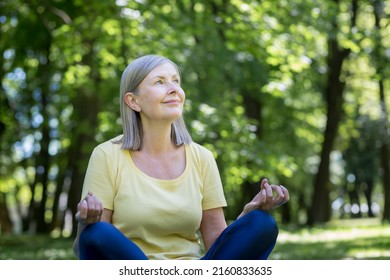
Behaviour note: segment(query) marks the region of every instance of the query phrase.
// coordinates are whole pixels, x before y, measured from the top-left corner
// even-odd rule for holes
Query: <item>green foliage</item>
[[[1,22],[1,123],[5,128],[0,135],[0,192],[7,196],[8,207],[16,211],[20,219],[27,221],[30,202],[42,203],[47,223],[51,223],[51,228],[66,227],[64,217],[73,213],[78,196],[90,152],[96,144],[121,133],[119,117],[119,82],[122,71],[131,60],[141,55],[152,53],[168,56],[180,66],[187,98],[184,117],[194,140],[212,149],[218,162],[230,207],[227,219],[234,219],[242,209],[248,185],[257,184],[261,177],[268,177],[271,182],[285,184],[291,192],[290,214],[292,223],[301,223],[310,204],[313,191],[313,178],[317,172],[327,118],[325,92],[327,73],[328,38],[337,38],[341,46],[353,51],[343,69],[341,79],[346,82],[344,112],[333,151],[338,155],[349,149],[353,139],[359,139],[360,133],[356,123],[359,117],[369,118],[374,123],[383,116],[377,94],[378,66],[388,64],[389,34],[389,1],[383,1],[382,29],[375,28],[371,2],[360,1],[355,27],[351,29],[350,23],[353,18],[349,1],[340,1],[339,7],[332,1],[260,1],[174,1],[100,1],[90,2],[60,0],[56,1],[9,1],[2,7]],[[345,179],[345,158],[335,157],[332,161],[332,198],[337,199]],[[335,35],[332,30],[335,19],[340,27]],[[373,51],[379,37],[379,52]],[[390,85],[388,79],[384,79],[386,90]],[[68,199],[59,203],[60,194]],[[384,68],[383,76],[388,77],[388,69]],[[43,202],[45,193],[50,197]],[[22,208],[11,208],[21,204]]]

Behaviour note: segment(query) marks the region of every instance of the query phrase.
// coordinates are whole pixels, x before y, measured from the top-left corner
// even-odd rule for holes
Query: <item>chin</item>
[[[171,111],[170,114],[172,117],[178,118],[182,116],[182,110],[174,110],[176,111]]]
[[[182,117],[182,114],[177,114],[169,116],[172,118],[169,118],[173,121],[171,122],[175,121],[181,117]]]

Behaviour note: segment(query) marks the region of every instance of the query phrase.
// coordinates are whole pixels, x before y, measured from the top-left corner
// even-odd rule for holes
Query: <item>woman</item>
[[[227,227],[223,211],[226,204],[219,172],[214,157],[210,151],[191,140],[184,123],[182,116],[185,94],[180,85],[180,73],[176,64],[167,58],[155,55],[147,55],[134,60],[123,72],[120,88],[121,112],[123,127],[123,135],[101,144],[94,149],[90,159],[84,183],[83,192],[76,217],[79,223],[77,236],[74,243],[74,252],[79,259],[267,259],[274,247],[278,233],[278,229],[274,219],[268,211],[287,202],[290,198],[286,187],[269,184],[265,178],[261,183],[261,189],[254,199],[244,207],[243,211],[236,221]],[[201,238],[206,251],[206,255],[201,255]]]

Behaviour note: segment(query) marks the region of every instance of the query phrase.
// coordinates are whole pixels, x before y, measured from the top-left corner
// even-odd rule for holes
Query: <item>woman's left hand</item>
[[[263,179],[261,183],[261,189],[259,193],[252,199],[252,201],[245,205],[244,210],[240,217],[253,210],[260,210],[269,211],[278,207],[288,202],[289,200],[289,194],[288,189],[281,185],[270,185],[267,179]]]

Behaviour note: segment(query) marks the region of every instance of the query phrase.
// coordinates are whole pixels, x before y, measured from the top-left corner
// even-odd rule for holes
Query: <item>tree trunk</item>
[[[85,173],[90,156],[96,142],[95,139],[96,129],[98,125],[99,100],[98,96],[100,83],[101,79],[97,65],[99,65],[95,52],[92,51],[83,58],[83,63],[91,67],[90,78],[93,87],[87,86],[77,95],[74,108],[75,119],[77,124],[74,131],[72,142],[72,146],[69,152],[69,156],[70,160],[68,169],[71,173],[71,184],[68,196],[68,209],[73,216],[73,218],[77,211],[77,205],[80,201]],[[94,50],[95,38],[89,38],[84,42],[90,50]],[[77,221],[72,218],[72,236],[75,236],[77,231]]]
[[[351,51],[344,49],[340,49],[336,39],[330,39],[329,62],[328,66],[329,70],[328,80],[325,94],[327,98],[327,121],[322,150],[320,163],[314,184],[314,192],[312,204],[308,217],[308,224],[311,225],[317,222],[325,222],[329,221],[331,217],[330,200],[330,186],[329,177],[330,173],[329,169],[330,163],[330,153],[331,155],[333,145],[337,135],[338,125],[342,116],[342,105],[344,101],[343,93],[345,84],[340,79],[343,63]]]
[[[260,100],[260,97],[256,98],[252,97],[249,91],[248,92],[244,90],[242,94],[243,96],[243,104],[245,108],[245,112],[246,116],[250,119],[253,119],[257,121],[256,134],[256,135],[258,139],[262,139],[263,126],[262,109],[262,104]]]
[[[342,116],[342,107],[344,100],[343,94],[345,85],[340,79],[343,63],[350,53],[350,49],[345,49],[340,47],[337,40],[333,34],[338,33],[338,26],[335,19],[333,23],[334,28],[330,35],[328,40],[329,44],[328,57],[327,61],[328,67],[328,73],[327,84],[325,90],[325,94],[327,105],[327,120],[322,149],[319,167],[314,183],[314,192],[311,206],[309,211],[307,224],[310,225],[329,221],[331,217],[330,194],[330,183],[329,179],[330,173],[330,156],[337,134],[338,126]],[[357,0],[353,0],[352,3],[352,26],[355,25],[357,6]],[[333,0],[338,5],[339,0]]]
[[[39,17],[43,24],[39,26],[41,35],[44,41],[41,46],[41,48],[36,50],[37,55],[45,58],[39,65],[37,71],[37,75],[41,79],[37,79],[37,83],[33,90],[40,90],[40,94],[38,104],[39,112],[42,117],[43,121],[39,128],[43,137],[39,142],[40,149],[38,154],[35,157],[35,178],[31,187],[32,189],[32,197],[30,203],[29,212],[25,224],[28,225],[28,231],[35,233],[46,233],[50,230],[49,225],[45,220],[46,204],[48,196],[48,192],[47,188],[51,157],[49,153],[49,145],[51,140],[50,133],[48,108],[50,95],[51,71],[52,73],[50,54],[52,40],[50,30],[46,25],[45,17]],[[41,188],[41,194],[40,198],[36,198],[38,188]]]
[[[73,215],[73,217],[77,210],[77,204],[79,203],[86,169],[89,158],[93,149],[95,135],[97,123],[98,105],[96,96],[89,94],[80,94],[78,104],[78,117],[80,120],[77,125],[83,128],[88,127],[91,129],[76,129],[77,134],[72,141],[72,147],[69,155],[71,159],[69,168],[72,172],[71,186],[69,191],[68,202],[68,207]],[[73,218],[72,235],[76,235],[77,223]],[[89,104],[86,108],[84,104]]]
[[[42,188],[42,193],[40,201],[35,204],[36,206],[33,219],[36,223],[36,233],[46,233],[50,230],[49,223],[45,219],[47,205],[46,205],[48,197],[48,179],[49,171],[51,163],[51,157],[49,153],[49,145],[51,140],[50,133],[49,120],[49,116],[47,112],[48,98],[49,81],[45,79],[46,85],[43,85],[44,89],[42,91],[42,111],[43,121],[41,129],[42,137],[40,144],[41,149],[39,155],[36,156],[36,175],[37,177],[36,184],[40,184]],[[49,80],[50,75],[45,71],[41,74],[48,77]]]
[[[384,144],[381,148],[381,160],[383,172],[383,178],[384,200],[384,207],[382,216],[382,220],[385,222],[390,222],[390,163],[389,152],[389,148],[388,144]]]
[[[0,235],[5,234],[11,234],[12,232],[12,222],[10,218],[9,213],[7,206],[6,199],[6,194],[2,192],[0,192]]]
[[[375,217],[375,215],[372,209],[372,195],[374,188],[374,179],[367,179],[364,186],[364,194],[367,202],[368,208],[368,217]]]
[[[10,127],[7,127],[7,122],[4,118],[8,112],[11,116],[11,107],[7,98],[3,87],[0,82],[0,109],[5,111],[0,111],[0,141],[6,141],[4,136],[6,131]],[[12,223],[10,218],[8,209],[6,201],[6,193],[0,191],[0,234],[12,233]],[[4,67],[0,67],[0,78],[2,81],[5,74]],[[4,65],[4,57],[2,54],[0,57],[0,65]],[[2,147],[0,144],[0,154],[2,154]],[[0,37],[2,33],[0,29]],[[3,175],[1,172],[0,176]]]
[[[381,20],[384,14],[384,8],[382,0],[374,0],[373,4],[375,19],[375,29],[376,27],[374,53],[376,65],[376,73],[378,77],[379,96],[382,114],[381,144],[380,150],[381,152],[381,163],[383,174],[382,181],[384,193],[384,207],[382,219],[385,222],[390,222],[390,153],[389,149],[388,120],[388,111],[386,105],[384,83],[384,65],[382,41],[381,30]]]

